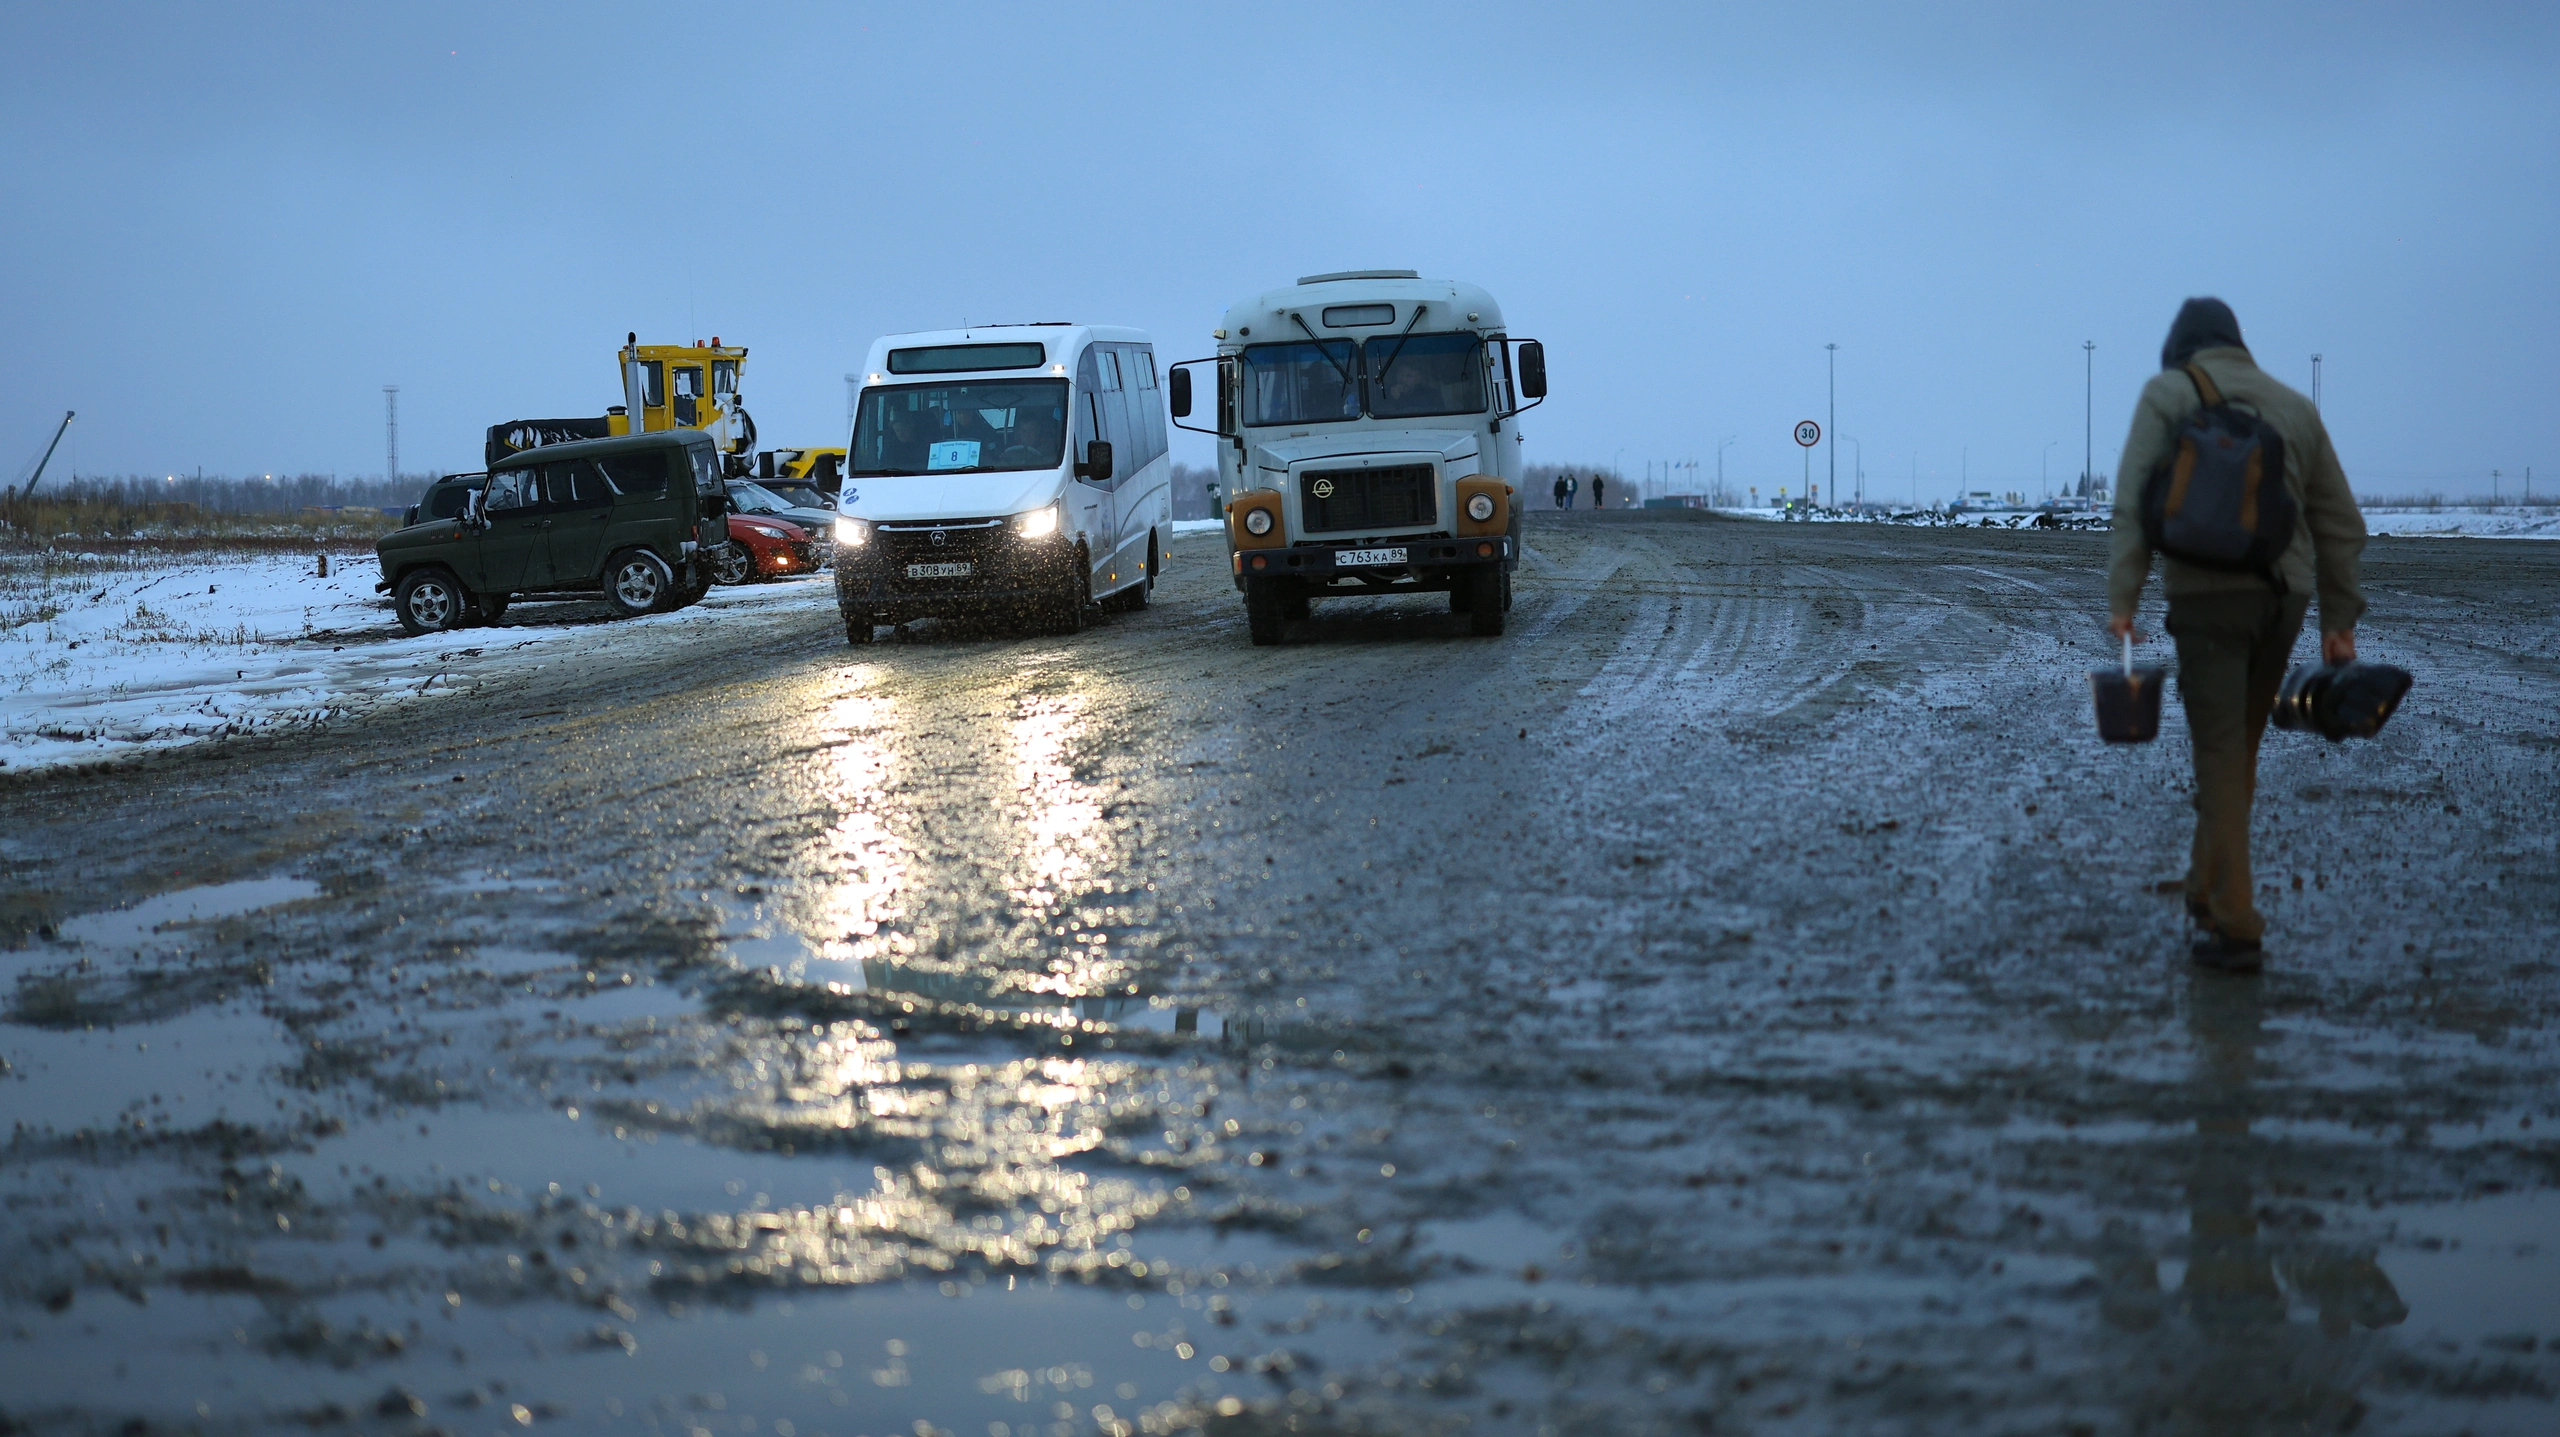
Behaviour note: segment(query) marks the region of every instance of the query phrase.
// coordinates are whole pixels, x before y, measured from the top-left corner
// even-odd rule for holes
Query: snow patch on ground
[[[2560,539],[2560,509],[2538,505],[2463,509],[2369,508],[2363,511],[2370,534],[2415,537],[2461,536],[2477,537]]]
[[[702,603],[678,613],[607,622],[601,602],[520,605],[502,624],[415,638],[401,632],[386,597],[373,592],[379,571],[365,558],[333,558],[331,576],[320,578],[313,556],[155,556],[149,560],[55,555],[0,563],[0,773],[18,773],[240,734],[305,726],[470,687],[556,655],[564,642],[585,651],[663,641],[667,630],[754,623],[759,614],[833,603],[826,575],[714,591]]]
[[[1173,532],[1177,534],[1189,534],[1215,532],[1223,530],[1226,522],[1218,517],[1206,519],[1187,519],[1170,521]]]

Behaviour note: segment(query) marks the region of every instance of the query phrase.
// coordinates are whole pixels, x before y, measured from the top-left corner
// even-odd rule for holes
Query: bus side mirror
[[[1088,442],[1086,459],[1075,466],[1075,476],[1099,484],[1108,482],[1112,478],[1114,457],[1111,442],[1102,440],[1094,440]]]
[[[1191,377],[1187,368],[1176,368],[1171,372],[1169,402],[1172,416],[1178,419],[1188,417],[1192,410],[1192,396]]]
[[[1547,380],[1541,342],[1532,340],[1522,342],[1518,355],[1520,395],[1529,400],[1543,399],[1547,393]]]

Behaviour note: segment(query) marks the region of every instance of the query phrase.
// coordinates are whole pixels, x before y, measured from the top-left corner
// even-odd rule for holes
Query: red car
[[[824,567],[825,554],[805,528],[775,516],[734,513],[727,518],[729,543],[713,564],[713,579],[720,584],[739,584],[763,579],[813,573]]]

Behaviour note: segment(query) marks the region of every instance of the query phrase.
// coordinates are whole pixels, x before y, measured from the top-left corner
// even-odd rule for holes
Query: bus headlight
[[[1257,536],[1268,534],[1274,525],[1270,511],[1261,507],[1249,510],[1244,519],[1244,527],[1250,533]]]
[[[1043,538],[1057,533],[1060,527],[1059,506],[1053,504],[1016,516],[1015,531],[1018,536],[1027,539]]]
[[[1480,492],[1470,496],[1465,506],[1468,517],[1477,522],[1489,521],[1494,513],[1496,507],[1490,494]]]
[[[867,544],[871,526],[866,522],[852,517],[840,516],[833,523],[833,533],[836,544],[845,547],[861,547]]]

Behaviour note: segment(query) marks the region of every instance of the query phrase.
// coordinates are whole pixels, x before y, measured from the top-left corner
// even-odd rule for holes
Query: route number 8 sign
[[[1816,421],[1806,420],[1799,423],[1794,429],[1794,438],[1799,445],[1809,448],[1819,443],[1822,433],[1821,427]]]

